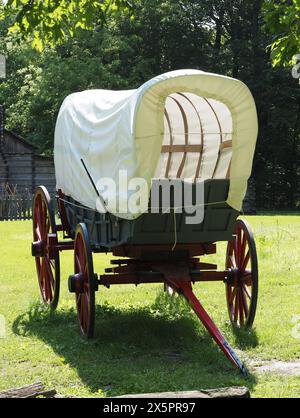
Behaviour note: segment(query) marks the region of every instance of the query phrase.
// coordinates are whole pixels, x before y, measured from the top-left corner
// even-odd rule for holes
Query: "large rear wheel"
[[[253,234],[250,227],[246,221],[242,220],[238,220],[236,224],[234,235],[234,240],[228,242],[226,260],[226,267],[228,274],[226,285],[226,291],[228,310],[230,319],[234,326],[252,328],[256,313],[258,296],[258,264],[256,248]]]

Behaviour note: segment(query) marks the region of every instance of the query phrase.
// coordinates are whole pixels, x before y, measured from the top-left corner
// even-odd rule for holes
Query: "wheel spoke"
[[[47,240],[48,235],[50,232],[50,221],[48,217],[47,220],[45,227],[45,240]]]
[[[84,305],[83,298],[83,294],[81,294],[80,297],[80,320],[82,328],[84,329],[84,308],[83,303]]]
[[[239,310],[240,322],[240,326],[243,326],[244,324],[244,312],[243,308],[242,293],[241,289],[239,287]]]
[[[87,308],[88,304],[86,297],[86,293],[83,293],[82,296],[82,308],[83,328],[85,333],[87,332],[88,316],[88,312]]]
[[[51,301],[52,292],[51,290],[50,283],[47,270],[46,260],[47,259],[43,258],[42,265],[43,265],[44,279],[44,291],[45,301],[47,302]]]
[[[241,255],[241,242],[242,238],[241,236],[242,232],[240,228],[239,228],[237,232],[236,246],[237,248],[236,247],[237,259],[237,264],[240,265]]]
[[[41,227],[42,220],[41,215],[41,198],[39,197],[37,201],[36,212],[37,223],[39,226],[40,229]]]
[[[49,281],[51,285],[53,290],[55,289],[55,282],[52,270],[51,271],[50,259],[49,261],[46,257],[44,258],[47,271]]]
[[[234,322],[236,323],[238,322],[239,306],[239,290],[237,287],[237,294],[235,300],[235,305],[234,318]]]
[[[82,272],[82,252],[80,242],[80,237],[76,240],[75,247],[75,266],[77,266],[78,270],[75,272],[78,273]]]
[[[42,238],[40,228],[40,219],[39,212],[36,204],[34,208],[33,219],[33,225],[34,237],[34,241],[41,240]]]
[[[86,291],[85,294],[85,300],[86,298],[85,303],[85,316],[86,320],[85,324],[86,326],[86,330],[88,330],[89,320],[90,316],[89,305],[89,295]]]
[[[232,305],[236,297],[237,291],[237,287],[234,287],[233,291],[231,291],[231,295],[229,300],[229,304]]]
[[[76,265],[77,269],[76,268],[76,273],[78,273],[82,271],[81,262],[77,253],[75,256],[76,261]]]
[[[85,256],[83,247],[82,243],[82,239],[80,235],[78,242],[78,256],[80,264],[80,272],[82,273],[84,272],[85,262]]]
[[[246,298],[245,293],[243,289],[241,289],[241,294],[243,306],[245,314],[246,319],[246,321],[249,315],[249,310]]]
[[[81,242],[82,252],[82,273],[83,273],[86,280],[88,281],[88,275],[85,274],[86,271],[87,273],[87,266],[88,268],[87,261],[87,260],[85,248],[83,241]]]
[[[45,238],[44,233],[44,227],[43,210],[43,206],[42,201],[40,201],[39,208],[40,227],[42,239],[44,239]]]
[[[45,276],[44,270],[44,266],[43,259],[39,259],[42,261],[40,261],[39,274],[40,272],[39,277],[41,289],[43,293],[43,297],[44,297],[45,281],[44,274]]]
[[[240,262],[239,264],[240,266],[245,258],[245,253],[247,242],[247,237],[245,233],[244,231],[243,236],[241,247],[240,256]]]
[[[235,263],[236,266],[238,266],[238,255],[237,240],[237,236],[235,240],[234,239],[233,248],[234,251],[233,252]]]
[[[47,300],[50,304],[52,301],[52,294],[51,281],[53,280],[54,283],[52,272],[49,265],[47,261],[47,259],[45,259],[45,267],[46,275],[45,279],[46,279],[47,295]]]
[[[34,229],[35,235],[35,240],[40,241],[42,240],[40,231],[38,226]]]
[[[247,255],[246,255],[240,270],[240,274],[243,275],[250,260],[250,250],[248,250]]]
[[[81,317],[81,302],[82,294],[80,293],[81,294],[76,294],[76,298],[77,304],[78,314],[80,321],[81,322],[82,322]]]
[[[47,238],[47,209],[45,204],[43,203],[42,219],[43,229],[43,237],[45,241]]]
[[[243,290],[244,292],[247,296],[250,301],[252,297],[252,295],[250,293],[248,288],[246,284],[244,283],[242,283]]]
[[[249,280],[247,279],[252,278],[252,272],[251,270],[245,269],[242,279],[245,280]]]
[[[231,256],[233,255],[229,256],[229,259],[230,267],[235,269],[236,268],[237,268],[235,260],[233,256]]]
[[[50,266],[55,270],[56,268],[55,264],[55,260],[51,259],[49,259]]]

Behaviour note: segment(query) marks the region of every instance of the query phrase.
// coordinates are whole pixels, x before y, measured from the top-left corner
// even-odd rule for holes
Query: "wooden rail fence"
[[[32,196],[28,195],[29,196],[15,195],[7,195],[3,196],[0,196],[0,221],[26,220],[31,219],[32,217]]]

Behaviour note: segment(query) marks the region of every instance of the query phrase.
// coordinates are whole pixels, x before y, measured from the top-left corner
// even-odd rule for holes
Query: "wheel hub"
[[[238,268],[230,268],[228,271],[227,282],[229,285],[237,287],[241,286],[243,279],[242,281],[243,276]]]
[[[42,240],[38,240],[40,241],[33,242],[32,245],[32,256],[35,257],[44,257],[45,253],[45,242]]]
[[[69,276],[68,282],[68,286],[70,293],[75,293],[80,294],[84,293],[84,277],[82,273],[77,273],[79,274],[76,274]]]

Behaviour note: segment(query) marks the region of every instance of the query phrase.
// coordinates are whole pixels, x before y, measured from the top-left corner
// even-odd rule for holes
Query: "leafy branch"
[[[9,0],[0,7],[0,21],[8,19],[10,23],[9,28],[9,32],[21,35],[25,39],[30,39],[34,48],[41,51],[47,46],[52,47],[63,42],[70,37],[74,37],[79,30],[95,30],[96,28],[105,24],[108,16],[122,12],[131,13],[132,9],[131,3],[127,0]]]
[[[275,1],[265,0],[264,8],[266,24],[268,29],[274,37],[272,43],[269,47],[271,51],[271,55],[274,66],[281,65],[291,65],[294,61],[293,57],[300,52],[300,0],[279,0]]]

